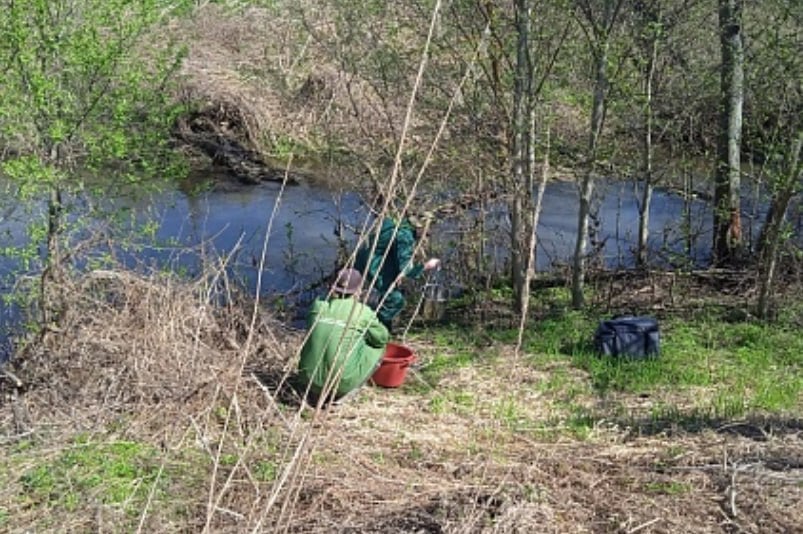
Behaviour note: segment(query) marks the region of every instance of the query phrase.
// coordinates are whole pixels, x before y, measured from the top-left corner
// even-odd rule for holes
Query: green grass
[[[515,432],[535,425],[537,432],[550,434],[552,425],[582,440],[589,436],[600,418],[611,418],[641,428],[699,427],[747,416],[795,413],[803,404],[803,339],[797,324],[802,309],[788,311],[773,323],[765,323],[722,306],[703,307],[682,317],[678,315],[659,318],[661,333],[661,353],[659,358],[639,361],[598,357],[593,348],[593,334],[600,320],[607,317],[595,310],[575,311],[567,308],[564,291],[547,290],[532,297],[541,316],[528,324],[523,337],[523,347],[528,365],[545,372],[546,377],[533,384],[558,411],[552,420],[538,422],[521,420],[516,400],[502,394],[491,408],[496,420]],[[428,411],[435,414],[469,412],[476,408],[476,401],[456,402],[452,391],[438,390],[439,380],[453,370],[483,361],[492,363],[505,359],[505,349],[518,341],[518,329],[494,326],[485,330],[447,326],[428,330],[425,338],[438,346],[433,357],[420,372],[436,395],[429,400]],[[582,407],[589,395],[603,401],[590,411]]]
[[[585,313],[574,311],[568,311],[562,313],[551,315],[543,319],[535,321],[527,331],[523,341],[523,347],[526,351],[543,360],[545,355],[550,359],[561,358],[567,355],[581,354],[590,351],[590,340],[589,329],[592,333],[597,319]]]
[[[157,483],[157,491],[164,488],[167,482],[166,478],[158,476],[160,464],[157,460],[157,451],[149,445],[131,441],[95,442],[85,438],[77,438],[70,447],[63,450],[57,455],[22,473],[20,480],[23,496],[32,504],[45,504],[70,511],[98,502],[106,505],[119,506],[131,513],[138,513],[145,501],[153,485]]]
[[[476,406],[476,400],[471,392],[460,390],[446,390],[431,397],[428,403],[428,410],[434,414],[441,414],[449,412],[465,415],[470,414]]]
[[[167,450],[157,445],[129,439],[120,439],[119,434],[99,432],[91,434],[84,433],[69,437],[60,435],[51,440],[43,433],[34,439],[22,440],[0,450],[0,487],[4,488],[4,500],[0,504],[0,531],[56,531],[63,520],[73,518],[77,521],[101,514],[116,521],[112,529],[116,532],[134,532],[147,505],[149,524],[174,525],[184,524],[196,510],[197,493],[205,487],[214,460],[199,447],[191,446]],[[280,472],[281,466],[277,457],[284,434],[270,428],[262,430],[246,457],[240,442],[227,443],[220,457],[221,476],[226,476],[238,465],[249,470],[251,482],[266,486],[272,484]]]
[[[799,409],[803,398],[803,337],[795,321],[801,311],[786,313],[784,318],[773,323],[764,323],[748,319],[734,322],[725,309],[703,309],[690,318],[670,317],[661,319],[661,354],[659,358],[639,361],[600,357],[595,354],[592,343],[594,330],[602,317],[592,312],[558,311],[533,321],[525,331],[523,348],[529,354],[528,361],[531,366],[551,369],[552,378],[539,386],[545,393],[561,394],[569,382],[563,368],[553,366],[555,362],[566,362],[587,373],[590,386],[596,394],[604,397],[612,393],[639,395],[652,395],[660,392],[686,396],[711,417],[739,417],[752,412],[781,412]],[[516,329],[497,329],[488,333],[495,341],[514,344],[518,335]],[[571,395],[564,395],[568,401],[585,391],[576,388]],[[693,397],[700,387],[707,393],[704,399]]]
[[[262,460],[257,462],[254,469],[254,475],[256,479],[262,482],[271,482],[276,479],[279,467],[274,461]]]
[[[521,407],[517,398],[513,394],[508,394],[496,401],[493,406],[493,413],[495,420],[499,421],[504,427],[513,430],[519,430],[525,426],[528,422],[526,414]]]
[[[445,372],[470,365],[475,360],[476,355],[469,351],[461,350],[450,354],[440,353],[434,356],[432,360],[423,368],[423,373],[425,377],[432,379],[439,379]]]
[[[691,492],[693,488],[689,484],[673,481],[667,482],[654,482],[646,484],[645,489],[644,487],[646,493],[669,495],[679,495]]]
[[[662,352],[660,358],[644,361],[630,361],[598,357],[590,351],[576,353],[574,360],[577,365],[588,372],[594,388],[601,393],[616,391],[632,393],[647,393],[658,388],[670,388],[681,390],[694,386],[710,388],[714,393],[712,407],[716,413],[729,416],[738,416],[750,410],[778,411],[793,409],[800,403],[803,390],[803,335],[783,324],[731,323],[714,319],[695,321],[673,319],[662,322]]]
[[[488,350],[486,338],[476,332],[469,331],[452,327],[445,327],[432,330],[428,334],[437,347],[430,359],[420,362],[419,371],[426,383],[432,385],[436,384],[451,371],[471,365],[478,362],[491,360],[497,356],[495,352]],[[422,387],[419,381],[409,380],[404,388],[408,393],[419,393]]]

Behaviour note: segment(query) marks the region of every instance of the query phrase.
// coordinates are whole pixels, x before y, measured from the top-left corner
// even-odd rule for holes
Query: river
[[[255,290],[259,264],[267,226],[271,227],[262,277],[263,294],[274,294],[302,288],[336,269],[338,237],[335,232],[338,220],[360,228],[367,214],[359,195],[306,185],[291,185],[282,190],[279,183],[264,183],[256,186],[230,186],[192,195],[176,190],[126,205],[138,213],[141,221],[151,217],[157,229],[149,245],[120,255],[128,265],[153,265],[195,274],[201,266],[199,250],[208,258],[228,254],[238,245],[232,269],[251,291]],[[637,201],[631,183],[611,181],[597,187],[598,208],[594,223],[605,264],[614,267],[631,266],[638,225]],[[543,272],[570,261],[576,234],[578,197],[576,185],[568,182],[554,182],[547,185],[538,232],[537,269]],[[684,201],[679,196],[659,189],[655,194],[652,208],[650,245],[655,260],[665,263],[672,253],[685,254],[684,229]],[[711,242],[710,211],[705,202],[694,200],[689,206],[691,233],[697,236],[692,248],[691,262],[701,264],[707,261]],[[446,277],[463,261],[454,243],[460,239],[457,218],[436,222],[433,233],[433,246],[443,261]],[[507,257],[507,229],[509,225],[506,206],[498,204],[489,207],[487,218],[492,265],[501,268]],[[0,246],[20,246],[26,241],[24,218],[7,206],[5,216],[0,211]],[[15,322],[15,309],[4,303],[0,312],[0,346]],[[0,259],[0,274],[8,274],[12,267],[8,260]],[[350,243],[354,243],[355,233],[349,232],[343,237]],[[5,292],[14,280],[5,275]]]

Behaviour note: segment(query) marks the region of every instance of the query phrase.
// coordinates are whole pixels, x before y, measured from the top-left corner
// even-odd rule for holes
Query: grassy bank
[[[594,351],[591,341],[595,325],[603,316],[596,313],[567,312],[537,320],[523,335],[522,355],[515,361],[511,354],[518,332],[505,329],[470,333],[458,328],[441,329],[427,334],[435,341],[438,353],[424,371],[429,383],[438,384],[454,367],[471,366],[486,359],[501,368],[511,367],[511,381],[516,381],[515,372],[548,371],[548,376],[531,385],[553,401],[560,401],[576,415],[581,414],[588,423],[615,418],[628,423],[694,425],[695,421],[709,424],[730,419],[771,414],[793,416],[800,413],[803,390],[803,377],[800,372],[803,361],[803,339],[795,322],[791,320],[770,324],[750,320],[734,322],[714,310],[703,310],[691,317],[667,317],[661,321],[662,350],[659,358],[635,361],[599,357]]]
[[[352,403],[322,411],[303,405],[284,384],[302,337],[235,298],[225,311],[209,306],[226,286],[211,283],[215,275],[192,282],[103,271],[69,286],[73,304],[63,331],[27,347],[17,373],[25,386],[17,392],[4,380],[4,400],[0,410],[0,531],[197,532],[271,531],[310,532],[632,532],[793,531],[799,523],[803,484],[801,433],[803,335],[799,335],[801,305],[790,298],[786,312],[771,325],[703,300],[692,310],[661,309],[662,353],[656,361],[630,362],[598,359],[588,344],[598,319],[611,313],[566,311],[560,292],[537,294],[521,350],[516,351],[517,330],[501,311],[497,321],[476,322],[481,313],[466,302],[452,308],[444,325],[415,320],[407,341],[419,357],[401,389],[366,388]],[[482,306],[499,306],[487,298]]]

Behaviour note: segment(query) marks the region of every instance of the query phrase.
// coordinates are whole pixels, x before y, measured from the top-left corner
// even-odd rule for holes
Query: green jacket
[[[361,386],[370,376],[383,355],[389,336],[387,329],[378,320],[375,313],[367,306],[357,301],[352,296],[327,300],[316,300],[309,313],[307,325],[313,329],[302,349],[299,365],[299,378],[315,392],[319,393],[323,390],[328,378],[333,381],[339,374],[339,383],[334,391],[339,395],[343,395]]]
[[[377,277],[376,288],[380,291],[387,289],[402,274],[408,278],[417,278],[423,270],[422,264],[413,264],[413,256],[416,244],[415,232],[406,220],[401,223],[393,240],[396,223],[392,218],[385,218],[380,228],[377,243],[373,255],[369,255],[376,235],[368,239],[358,251],[355,261],[355,269],[359,270],[367,279],[366,284],[370,283],[372,279]],[[380,265],[387,249],[390,249],[384,264]]]

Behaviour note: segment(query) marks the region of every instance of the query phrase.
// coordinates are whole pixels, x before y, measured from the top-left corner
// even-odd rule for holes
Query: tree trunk
[[[529,155],[534,141],[530,125],[530,111],[532,107],[531,82],[532,72],[529,54],[530,38],[531,0],[516,0],[517,57],[515,75],[513,119],[514,135],[512,148],[514,192],[511,208],[511,261],[514,307],[519,314],[526,309],[525,304],[529,297],[529,289],[527,285],[527,272],[530,262],[529,238],[531,231],[527,215],[532,213],[533,182]]]
[[[758,313],[759,317],[766,318],[769,314],[770,303],[778,252],[781,241],[782,228],[790,202],[796,193],[801,189],[803,178],[803,167],[800,156],[803,145],[803,129],[798,134],[796,139],[791,143],[786,172],[773,197],[759,241],[759,290]]]
[[[694,184],[692,172],[689,168],[684,169],[684,196],[683,219],[683,233],[684,237],[687,261],[691,264],[694,250],[694,237],[692,234],[692,201],[694,190]]]
[[[597,149],[605,118],[608,83],[608,73],[607,68],[610,37],[624,0],[612,0],[598,1],[585,0],[576,2],[582,16],[580,22],[587,36],[593,56],[595,69],[595,76],[586,169],[579,190],[578,228],[573,260],[572,283],[572,305],[576,310],[584,306],[584,285],[586,273],[586,250],[589,238],[589,222],[594,183],[594,171]],[[595,15],[601,9],[603,13]]]
[[[732,264],[739,257],[742,247],[742,238],[740,208],[740,161],[743,99],[744,61],[742,37],[742,0],[719,0],[719,21],[722,61],[721,72],[721,92],[720,133],[718,151],[718,160],[714,196],[714,215],[713,258],[716,265]]]
[[[574,254],[572,281],[572,304],[575,309],[581,308],[584,304],[584,287],[586,264],[586,251],[589,235],[589,220],[594,184],[593,172],[597,148],[604,118],[606,92],[607,88],[607,55],[608,43],[606,37],[604,42],[600,43],[595,59],[596,73],[589,139],[587,166],[580,188],[577,237]]]
[[[637,266],[644,268],[647,263],[647,249],[649,234],[650,210],[653,191],[653,179],[652,175],[653,159],[652,134],[653,118],[652,98],[654,76],[658,50],[658,36],[654,35],[651,40],[650,47],[650,53],[644,74],[644,89],[645,93],[644,112],[644,127],[642,173],[644,184],[639,206],[639,222],[637,254]]]
[[[41,319],[43,328],[51,324],[59,311],[59,306],[56,300],[55,292],[62,277],[62,257],[60,247],[60,237],[62,232],[63,216],[63,206],[61,189],[55,185],[51,190],[48,202],[48,211],[46,249],[47,257],[45,261],[45,267],[42,272],[40,280]]]
[[[551,148],[549,124],[547,125],[544,156],[541,175],[538,185],[538,190],[535,205],[533,209],[530,227],[531,231],[529,243],[529,267],[526,272],[525,281],[525,290],[527,298],[523,300],[517,342],[515,351],[517,357],[523,343],[524,332],[528,315],[530,287],[531,282],[535,274],[535,264],[537,241],[537,229],[543,202],[544,195],[549,173],[549,153]],[[535,153],[534,142],[530,144],[529,157],[531,173],[535,170]],[[536,118],[535,109],[533,105],[531,111],[530,129],[534,137]]]

